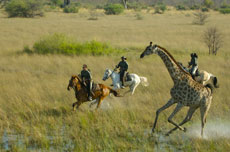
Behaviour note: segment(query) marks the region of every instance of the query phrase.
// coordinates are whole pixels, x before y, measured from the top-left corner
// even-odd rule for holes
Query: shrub
[[[104,11],[105,9],[105,14],[110,15],[116,15],[121,14],[124,10],[124,9],[123,5],[119,4],[107,4],[106,6],[105,4]]]
[[[64,10],[63,8],[64,13],[78,13],[79,9],[79,8],[74,5],[67,5],[69,6],[65,6]]]
[[[145,18],[139,13],[138,12],[135,16],[137,20],[143,20]]]
[[[143,9],[147,9],[148,8],[147,5],[141,4],[143,3],[134,2],[132,3],[128,3],[127,5],[128,9],[134,9],[136,11],[141,11]]]
[[[195,4],[196,5],[193,5],[189,8],[192,10],[199,10],[200,8],[200,6]]]
[[[39,16],[43,16],[43,10],[42,12],[43,7],[43,3],[41,1],[33,0],[13,0],[6,4],[5,10],[8,14],[9,17],[30,17]]]
[[[230,8],[223,8],[219,9],[219,12],[223,14],[230,14]]]
[[[197,12],[195,13],[194,14],[194,19],[193,23],[199,25],[203,25],[207,22],[207,18],[210,17],[208,15],[202,12]]]
[[[63,0],[50,0],[52,4],[56,6],[60,6],[63,5]]]
[[[177,5],[176,8],[178,10],[186,10],[186,7],[183,5]]]
[[[167,8],[165,4],[159,4],[155,6],[155,13],[159,14],[163,14],[164,12]]]
[[[73,39],[62,34],[54,34],[45,37],[40,40],[33,45],[33,49],[29,49],[28,47],[25,47],[24,50],[25,53],[29,53],[46,54],[57,54],[76,55],[86,54],[91,55],[107,55],[113,53],[118,53],[121,51],[120,50],[112,48],[112,47],[105,43],[100,42],[96,41],[91,41],[83,43],[80,43],[74,40]]]
[[[210,10],[206,7],[202,7],[201,10],[203,12],[208,12]]]

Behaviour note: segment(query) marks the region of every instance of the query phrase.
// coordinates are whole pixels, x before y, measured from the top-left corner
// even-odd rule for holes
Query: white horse
[[[129,74],[129,75],[131,79],[131,81],[128,81],[124,82],[124,85],[129,87],[131,89],[125,93],[125,94],[129,92],[133,95],[136,88],[140,83],[144,86],[148,86],[148,82],[146,77],[142,77],[132,73],[133,74]],[[110,77],[111,77],[113,84],[115,90],[120,89],[122,84],[120,80],[120,74],[115,71],[109,70],[111,69],[106,69],[104,74],[103,79],[104,81],[108,79]]]
[[[216,83],[219,83],[217,82],[217,78],[216,76],[212,74],[207,72],[208,71],[200,70],[199,71],[199,75],[194,78],[196,81],[204,85],[211,79],[213,84],[215,85],[213,86],[217,88],[220,86]],[[189,72],[189,69],[187,67],[183,66],[184,65],[180,62],[177,63],[186,71]]]

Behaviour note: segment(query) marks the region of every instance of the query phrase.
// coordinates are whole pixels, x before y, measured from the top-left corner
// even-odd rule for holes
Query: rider
[[[191,55],[191,61],[189,62],[189,66],[188,67],[192,66],[192,67],[189,71],[192,76],[193,80],[196,75],[196,73],[198,69],[198,57],[196,53],[191,53],[190,57]]]
[[[120,80],[122,83],[122,84],[121,88],[125,88],[124,85],[124,75],[126,71],[127,73],[128,68],[128,64],[126,60],[127,60],[127,58],[123,56],[121,58],[122,62],[121,60],[118,65],[117,64],[116,68],[120,68]]]
[[[83,63],[83,70],[81,72],[81,76],[83,81],[86,85],[88,94],[88,100],[91,101],[92,101],[91,91],[92,89],[92,77],[90,71],[85,63],[84,65]]]

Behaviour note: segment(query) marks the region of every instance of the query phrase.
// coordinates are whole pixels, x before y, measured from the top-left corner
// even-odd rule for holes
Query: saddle
[[[124,76],[124,80],[125,82],[128,81],[132,81],[131,77],[129,73],[130,72],[125,72]]]
[[[100,87],[98,83],[94,83],[93,81],[92,88],[92,92],[99,91],[100,89]]]

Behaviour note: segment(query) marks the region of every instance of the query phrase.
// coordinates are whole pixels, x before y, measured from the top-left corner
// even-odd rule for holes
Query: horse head
[[[70,88],[74,88],[72,87],[79,85],[77,84],[81,84],[82,81],[80,77],[75,75],[72,75],[69,81],[69,83],[67,87],[67,90],[70,90]]]
[[[112,74],[112,70],[111,70],[107,68],[105,71],[104,75],[102,79],[104,81],[108,79],[111,75]]]

